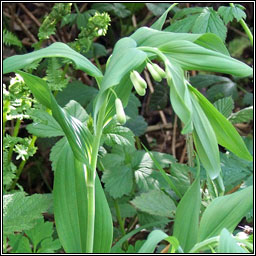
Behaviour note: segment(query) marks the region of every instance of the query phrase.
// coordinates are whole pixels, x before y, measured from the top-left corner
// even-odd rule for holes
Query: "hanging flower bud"
[[[121,100],[118,98],[116,98],[115,103],[116,113],[118,122],[122,125],[126,123],[126,117],[123,107]]]
[[[151,75],[155,81],[160,82],[161,82],[162,78],[158,72],[156,71],[152,65],[153,64],[147,63],[147,67]]]
[[[137,71],[134,71],[130,73],[130,78],[136,91],[140,96],[144,96],[146,92],[147,84],[146,82],[140,75]]]
[[[153,64],[152,63],[153,67],[161,77],[161,78],[165,78],[166,76],[166,74],[164,70],[158,65],[154,63]]]

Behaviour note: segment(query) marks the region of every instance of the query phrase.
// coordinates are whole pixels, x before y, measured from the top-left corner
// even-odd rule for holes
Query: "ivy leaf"
[[[105,188],[108,193],[114,198],[119,198],[123,196],[123,195],[127,195],[131,192],[133,184],[133,174],[131,169],[130,166],[125,165],[113,167],[113,164],[111,169],[105,169],[102,178],[102,180],[105,184]]]
[[[234,107],[234,102],[232,98],[233,97],[227,97],[220,99],[215,102],[214,101],[214,106],[217,108],[219,112],[223,114],[226,118],[228,118],[232,112],[232,111]]]
[[[173,217],[173,215],[176,209],[176,207],[172,199],[163,192],[158,190],[152,190],[150,191],[142,194],[136,197],[131,202],[135,207],[144,212],[154,215],[165,217]]]
[[[213,33],[217,35],[224,41],[225,41],[227,32],[227,29],[222,20],[218,14],[218,13],[214,11],[212,7],[208,8],[207,6],[206,8],[204,8],[202,12],[195,22],[193,27],[192,30],[193,33],[198,33],[200,34],[210,32],[208,33]]]
[[[43,218],[42,217],[41,213],[46,212],[49,207],[49,198],[43,195],[39,194],[35,194],[31,196],[25,196],[25,192],[18,192],[14,194],[4,195],[3,200],[3,218],[4,234],[6,235],[11,234],[15,231],[27,230],[31,228],[35,225],[37,219]]]
[[[248,122],[252,120],[253,120],[253,106],[251,106],[246,108],[245,108],[235,113],[231,114],[229,118],[228,118],[230,122],[234,124],[239,123]]]
[[[234,7],[229,7],[223,6],[219,7],[218,11],[217,11],[218,13],[222,18],[226,26],[229,22],[233,21],[234,17],[238,23],[242,18],[245,19],[246,17],[246,13],[241,9],[241,5],[239,5],[235,4]]]

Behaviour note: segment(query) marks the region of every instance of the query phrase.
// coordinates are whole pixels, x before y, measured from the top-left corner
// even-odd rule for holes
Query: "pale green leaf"
[[[155,215],[166,217],[173,217],[173,215],[176,209],[176,207],[172,199],[163,192],[158,190],[152,190],[150,191],[142,194],[136,197],[131,202],[135,207],[142,211],[150,214]]]
[[[53,194],[54,198],[54,212],[57,231],[61,243],[66,253],[82,253],[86,252],[87,228],[88,207],[85,199],[87,198],[87,190],[85,182],[85,171],[86,166],[76,160],[68,143],[63,148],[62,154],[56,164]],[[113,227],[111,213],[98,177],[96,175],[95,192],[95,223],[94,246],[93,251],[94,253],[109,252],[112,242],[112,237]]]
[[[174,224],[173,236],[177,238],[179,242],[180,246],[181,246],[185,253],[189,251],[197,241],[198,228],[199,222],[199,216],[201,203],[200,184],[200,176],[198,175],[196,179],[193,183],[188,189],[185,194],[180,201],[176,210],[176,214]]]
[[[232,112],[232,111],[234,107],[234,102],[232,98],[230,97],[226,97],[222,99],[220,99],[213,104],[220,113],[227,118],[229,117]]]
[[[216,137],[211,125],[207,117],[198,102],[194,95],[191,94],[192,103],[193,109],[193,124],[195,128],[193,132],[194,143],[198,153],[199,158],[211,179],[217,178],[221,170],[220,165],[219,151]]]
[[[82,122],[82,123],[86,123],[89,117],[87,113],[81,105],[77,102],[73,100],[70,100],[69,102],[64,108],[70,115],[76,118]]]
[[[174,59],[184,70],[200,70],[216,72],[231,74],[231,75],[244,77],[249,76],[253,74],[252,68],[245,64],[239,61],[221,53],[210,49],[205,48],[197,44],[193,43],[189,41],[181,40],[177,40],[173,41],[170,41],[158,48],[170,59],[171,63]]]
[[[253,188],[254,187],[250,186],[242,190],[228,195],[227,195],[216,198],[208,205],[202,216],[200,224],[199,233],[199,241],[202,241],[208,238],[215,236],[219,234],[223,228],[226,228],[229,232],[233,232],[235,228],[241,220],[251,208],[253,205]]]
[[[19,70],[38,59],[49,57],[62,57],[71,59],[76,64],[76,68],[81,70],[87,73],[92,76],[97,77],[102,77],[101,72],[87,59],[82,55],[78,53],[65,44],[60,42],[56,42],[46,48],[22,55],[16,55],[8,58],[4,60],[3,65],[3,72],[4,74]]]
[[[189,89],[197,96],[200,105],[207,117],[214,131],[217,138],[219,144],[226,148],[238,156],[246,160],[251,161],[252,161],[252,157],[248,151],[242,139],[236,130],[233,126],[209,101],[197,90],[191,86],[189,86]]]
[[[153,230],[149,235],[147,239],[138,252],[139,253],[153,253],[158,243],[164,239],[165,239],[169,236],[167,234],[160,230]]]
[[[230,122],[234,124],[239,123],[248,122],[252,120],[253,120],[253,106],[247,108],[245,108],[237,112],[230,115],[228,119]]]
[[[225,253],[229,254],[234,253],[246,253],[246,251],[238,245],[236,241],[228,231],[226,228],[223,228],[223,229],[220,234],[219,242],[217,250],[218,253]]]
[[[47,211],[49,204],[49,199],[43,195],[37,194],[30,196],[25,196],[25,192],[18,192],[14,194],[4,195],[3,200],[3,218],[4,234],[7,235],[12,233],[16,231],[20,231],[27,230],[31,228],[36,224],[36,220],[42,218],[42,213]]]

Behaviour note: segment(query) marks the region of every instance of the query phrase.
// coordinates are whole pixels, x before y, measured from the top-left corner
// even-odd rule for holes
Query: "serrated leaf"
[[[232,98],[230,97],[226,97],[221,99],[220,99],[215,102],[214,101],[214,105],[218,111],[222,114],[227,118],[229,117],[232,112],[232,111],[234,107],[234,102]]]
[[[167,87],[159,84],[159,85],[157,84],[154,88],[154,92],[151,96],[149,106],[149,110],[151,111],[160,110],[164,109],[167,105],[169,97],[168,95],[168,91]]]
[[[54,251],[61,248],[61,245],[58,239],[53,241],[52,236],[54,230],[53,229],[53,223],[49,222],[44,222],[44,220],[43,219],[39,219],[36,224],[32,229],[28,230],[25,232],[28,237],[31,241],[33,245],[34,251],[36,248],[39,248],[36,250],[37,253],[42,252],[40,253],[46,252],[44,253],[51,251],[52,253],[56,252]],[[40,249],[38,246],[40,243]],[[48,248],[44,246],[46,246],[47,244]]]
[[[235,18],[237,21],[238,23],[243,17],[245,20],[246,16],[246,13],[240,8],[235,4],[235,6],[233,7],[223,6],[219,7],[218,11],[217,11],[218,13],[222,18],[226,26],[229,22],[231,22]]]
[[[214,11],[212,7],[208,8],[209,7],[205,7],[200,15],[195,22],[192,31],[194,33],[206,33],[208,32],[213,33],[217,35],[224,41],[225,41],[227,32],[227,29],[223,22],[219,16],[217,12]]]
[[[234,124],[239,123],[248,122],[252,120],[253,120],[253,106],[247,108],[245,108],[237,112],[230,115],[228,119],[230,122]]]
[[[226,228],[229,232],[233,232],[235,228],[241,220],[251,208],[253,205],[253,187],[251,186],[240,191],[227,195],[216,198],[208,205],[202,216],[200,224],[199,233],[199,241],[202,241],[208,238],[215,236],[219,234],[223,228]]]
[[[150,190],[149,192],[143,193],[139,196],[135,197],[131,202],[135,207],[144,212],[154,215],[165,217],[173,217],[173,215],[176,209],[176,207],[172,199],[163,192],[158,190]]]
[[[8,243],[12,248],[11,253],[32,253],[32,250],[30,246],[29,239],[21,234],[12,234],[14,235],[9,235],[8,238],[9,239]]]
[[[134,118],[128,119],[125,125],[127,127],[133,132],[135,136],[140,136],[144,134],[145,133],[148,126],[147,122],[145,120],[143,116],[138,115]]]
[[[217,252],[222,254],[225,253],[229,254],[234,253],[246,253],[246,251],[238,245],[236,241],[228,231],[225,227],[221,232],[220,235],[219,242],[217,250]]]
[[[241,36],[242,37],[236,38],[233,39],[233,40],[229,42],[228,47],[229,51],[231,56],[235,58],[240,58],[242,55],[244,51],[247,47],[251,47],[251,44],[249,39]]]
[[[130,166],[123,165],[121,166],[117,166],[113,167],[113,164],[111,169],[105,169],[102,178],[102,180],[105,184],[105,188],[108,193],[114,198],[119,198],[123,196],[123,195],[127,195],[131,192],[133,184],[133,174],[131,169]]]
[[[61,128],[55,119],[49,114],[45,111],[41,110],[34,110],[31,114],[31,116],[34,121],[33,123],[26,126],[26,128],[28,132],[36,136],[45,138],[46,137],[52,137],[63,136],[64,134]]]
[[[234,100],[237,99],[238,94],[236,85],[234,82],[230,81],[230,82],[218,84],[213,86],[207,90],[206,97],[212,102],[214,102],[224,97],[228,97],[231,96]]]
[[[11,234],[16,231],[20,231],[27,230],[31,228],[36,224],[36,220],[42,218],[42,213],[47,211],[49,207],[49,199],[43,195],[37,194],[30,196],[25,196],[25,192],[18,192],[14,194],[4,195],[3,200],[3,218],[4,234],[6,235]]]
[[[172,18],[175,20],[177,20],[183,18],[188,15],[197,14],[195,13],[200,13],[204,10],[203,9],[202,7],[192,7],[188,8],[185,8],[181,9],[175,13],[174,17]]]
[[[114,120],[106,126],[103,131],[102,139],[104,142],[105,143],[110,146],[116,145],[116,144],[125,146],[126,145],[134,145],[134,136],[132,132],[129,128],[122,126],[118,125],[116,121],[117,120]]]

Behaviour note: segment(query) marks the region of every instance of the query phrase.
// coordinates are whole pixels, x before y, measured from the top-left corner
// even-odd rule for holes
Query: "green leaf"
[[[198,89],[206,88],[217,85],[221,84],[229,86],[229,84],[235,83],[233,81],[226,77],[214,75],[204,74],[200,74],[195,76],[190,77],[190,83],[195,87]]]
[[[227,254],[234,253],[246,253],[246,251],[238,245],[236,241],[228,231],[226,228],[223,228],[223,229],[220,234],[219,242],[217,250],[218,253],[229,253]]]
[[[102,139],[106,145],[112,146],[116,144],[125,146],[126,145],[134,145],[134,136],[130,129],[129,128],[118,125],[116,120],[112,120],[106,127],[104,127],[102,138]]]
[[[71,100],[74,100],[81,104],[85,108],[92,100],[96,95],[98,91],[96,88],[88,86],[79,81],[75,81],[70,83],[69,83],[66,88],[65,88],[57,94],[56,99],[59,105],[63,107],[64,106]]]
[[[162,28],[165,22],[167,16],[170,10],[176,5],[178,4],[174,4],[172,5],[165,11],[164,11],[163,15],[162,13],[160,14],[161,16],[151,27],[152,29],[161,30],[162,30]],[[157,15],[156,14],[157,10],[160,6],[162,4],[147,3],[146,6],[153,12],[155,16],[159,16]],[[163,3],[162,5],[164,5]]]
[[[239,61],[221,53],[210,49],[205,48],[197,44],[193,43],[189,41],[180,40],[171,41],[159,47],[159,48],[169,59],[171,63],[173,60],[179,64],[183,69],[188,70],[200,70],[216,72],[231,74],[231,75],[244,77],[252,75],[252,68],[245,64]]]
[[[36,224],[36,220],[42,218],[42,213],[47,211],[49,204],[49,199],[43,195],[37,194],[30,196],[25,196],[25,192],[17,192],[14,194],[4,195],[3,200],[3,223],[4,229],[3,231],[5,235],[11,234],[16,231],[16,232],[30,229]]]
[[[164,14],[165,14],[165,13],[168,9],[169,6],[170,8],[170,4],[168,3],[147,3],[145,4],[148,9],[156,16],[160,16]],[[155,29],[157,28],[152,27]],[[161,28],[158,29],[161,30]]]
[[[188,15],[197,14],[195,13],[200,13],[202,12],[204,8],[200,7],[192,7],[188,8],[185,8],[181,9],[175,13],[174,18],[173,16],[173,20],[177,20],[183,18]]]
[[[180,201],[176,210],[176,214],[174,224],[173,236],[177,238],[179,242],[180,246],[181,246],[185,253],[189,251],[197,241],[198,228],[199,224],[199,218],[201,202],[200,185],[200,176],[198,172],[197,177],[192,184],[188,189],[185,194]]]
[[[229,116],[228,120],[232,123],[234,124],[239,123],[248,122],[252,120],[253,120],[253,106],[249,107],[248,107],[241,110],[235,113],[233,113]]]
[[[87,227],[87,205],[86,201],[87,195],[87,190],[85,182],[85,177],[86,167],[82,163],[77,161],[74,156],[70,146],[66,143],[56,164],[53,193],[54,199],[54,212],[57,230],[60,241],[66,253],[82,253],[86,252]],[[94,253],[109,252],[112,242],[112,219],[109,207],[106,200],[105,195],[101,186],[98,176],[96,176],[95,192],[96,196],[95,207],[95,223],[94,246],[93,251]]]
[[[230,97],[226,97],[222,99],[217,100],[219,101],[214,102],[214,105],[219,112],[224,116],[227,118],[229,117],[232,112],[232,111],[234,107],[234,102],[232,98]]]
[[[194,24],[192,31],[194,33],[205,33],[207,32],[214,33],[220,37],[223,41],[225,41],[227,32],[227,29],[223,22],[216,11],[214,11],[212,7],[208,8],[207,6],[206,8],[204,8],[202,12]]]
[[[238,156],[246,160],[251,161],[252,161],[252,157],[248,151],[242,139],[236,130],[230,122],[220,113],[218,111],[200,92],[191,86],[189,86],[190,91],[191,91],[197,96],[200,105],[207,117],[214,131],[217,138],[219,144],[226,148]]]
[[[175,213],[176,207],[172,199],[163,192],[158,190],[151,190],[151,191],[144,193],[143,193],[139,196],[135,197],[131,202],[135,207],[142,211],[150,214],[155,215],[166,217],[173,217],[173,215],[174,211]]]
[[[21,234],[12,234],[14,235],[9,235],[8,238],[9,239],[8,243],[12,248],[11,253],[32,253],[32,250],[30,246],[29,239]]]
[[[172,106],[175,112],[184,124],[184,129],[183,127],[182,133],[185,134],[192,131],[193,127],[192,123],[191,110],[192,107],[190,98],[188,92],[187,85],[186,87],[185,82],[184,73],[180,66],[170,62],[166,66],[167,81],[169,86],[170,86],[170,98]]]
[[[37,109],[31,113],[31,116],[34,121],[33,123],[26,126],[26,128],[28,132],[38,137],[50,137],[63,136],[64,134],[61,128],[55,119],[49,114],[45,111]]]
[[[149,105],[149,109],[150,111],[161,110],[165,108],[167,106],[168,102],[168,91],[167,87],[159,84],[158,84],[154,86],[154,91],[151,96]]]
[[[27,73],[19,71],[18,73],[22,76],[24,80],[34,95],[38,100],[40,102],[52,110],[52,114],[55,119],[61,127],[66,136],[77,159],[81,162],[88,163],[89,155],[91,151],[92,139],[92,135],[88,128],[84,125],[78,119],[73,117],[64,109],[59,106],[56,101],[54,97],[49,90],[46,83],[43,79],[39,78]]]
[[[22,55],[16,55],[8,58],[4,60],[3,65],[3,72],[4,74],[16,71],[21,69],[38,59],[49,57],[62,57],[71,59],[76,64],[76,68],[81,70],[87,73],[92,76],[97,77],[102,77],[101,72],[87,59],[82,55],[78,53],[65,44],[60,42],[56,42],[46,48]]]
[[[126,165],[118,166],[113,167],[113,166],[109,169],[105,169],[103,175],[102,180],[105,184],[105,188],[108,193],[114,198],[119,198],[123,196],[123,195],[127,195],[131,192],[133,185],[133,175],[132,171],[130,167]]]
[[[50,253],[48,252],[54,253],[56,249],[57,250],[61,248],[61,245],[58,239],[57,239],[53,241],[52,239],[52,235],[54,231],[53,228],[53,223],[49,222],[44,222],[43,219],[39,219],[36,224],[32,229],[28,230],[25,232],[28,237],[31,241],[33,245],[34,251],[37,247],[37,253]],[[40,248],[38,248],[39,243],[40,244]],[[49,247],[44,247],[47,245]]]
[[[165,239],[169,236],[167,234],[160,230],[153,230],[149,235],[147,239],[138,252],[139,253],[153,253],[158,243],[164,239]]]
[[[235,58],[241,58],[241,57],[243,53],[246,48],[251,47],[251,43],[249,39],[241,36],[242,37],[235,38],[231,41],[228,44],[228,48],[231,56]]]
[[[217,13],[222,17],[225,24],[226,25],[230,22],[235,18],[237,21],[238,23],[243,17],[245,20],[246,16],[246,13],[240,8],[235,4],[235,6],[234,7],[222,6],[219,7]]]
[[[208,238],[215,236],[219,234],[223,228],[226,228],[229,232],[233,232],[235,228],[241,220],[251,208],[253,205],[253,187],[251,186],[242,190],[229,195],[222,196],[214,199],[207,207],[202,216],[200,224],[199,233],[199,241],[202,241]]]
[[[203,110],[199,104],[197,100],[193,94],[191,94],[192,103],[193,109],[193,124],[195,128],[193,132],[194,143],[198,153],[199,158],[211,179],[217,178],[221,170],[220,166],[219,151],[216,137],[213,128]]]
[[[3,31],[3,43],[8,46],[19,46],[17,47],[21,48],[23,47],[22,43],[18,38],[16,35],[9,31],[5,29]]]
[[[134,133],[134,135],[139,137],[145,133],[148,126],[148,125],[144,118],[143,117],[138,115],[133,119],[128,119],[125,125],[127,127]]]
[[[67,111],[67,113],[81,121],[82,123],[86,123],[89,117],[87,113],[81,105],[77,102],[73,100],[69,100],[71,101],[63,108]]]

